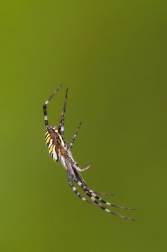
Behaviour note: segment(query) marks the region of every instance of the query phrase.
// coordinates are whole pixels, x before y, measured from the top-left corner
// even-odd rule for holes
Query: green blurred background
[[[0,252],[18,252],[97,251],[136,251],[167,251],[167,240],[166,236],[167,218],[166,212],[167,206],[166,196],[167,190],[167,73],[167,1],[75,1],[0,1],[0,62],[1,108],[0,211]],[[69,143],[79,122],[83,124],[73,148],[73,156],[82,168],[92,161],[93,167],[83,175],[90,188],[101,191],[112,192],[116,195],[110,199],[113,203],[136,208],[136,211],[129,211],[112,209],[116,212],[135,218],[136,222],[128,221],[111,215],[78,199],[69,187],[65,170],[62,165],[53,161],[49,155],[44,142],[44,128],[42,106],[44,102],[60,83],[64,84],[48,107],[50,124],[58,125],[63,105],[65,89],[69,87],[69,93],[65,126],[65,139]]]

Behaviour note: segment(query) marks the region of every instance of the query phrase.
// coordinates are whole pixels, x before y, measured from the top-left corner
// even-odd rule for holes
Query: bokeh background
[[[0,98],[1,123],[0,166],[0,252],[18,252],[97,251],[129,251],[167,251],[166,229],[167,225],[167,202],[166,198],[167,190],[167,37],[167,1],[86,1],[6,1],[2,0],[0,4]],[[65,139],[69,143],[79,122],[83,124],[73,148],[73,156],[82,168],[92,161],[93,167],[83,175],[90,188],[101,191],[112,192],[116,195],[110,199],[113,203],[136,208],[135,211],[112,209],[116,212],[135,218],[136,222],[128,221],[111,215],[78,199],[69,187],[65,170],[62,165],[53,161],[49,155],[44,142],[44,128],[42,106],[44,102],[60,83],[64,84],[48,107],[50,125],[58,125],[64,101],[65,88],[69,87],[69,93],[65,125]]]

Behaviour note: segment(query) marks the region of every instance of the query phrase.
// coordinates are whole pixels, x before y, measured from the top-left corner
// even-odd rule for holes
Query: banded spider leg
[[[129,220],[135,221],[135,219],[124,216],[116,213],[110,210],[98,202],[100,201],[110,206],[111,206],[123,209],[130,210],[135,210],[132,208],[130,208],[118,206],[111,203],[105,201],[101,198],[99,198],[94,192],[92,196],[92,194],[89,189],[90,188],[86,187],[84,183],[80,181],[81,180],[76,177],[74,175],[74,177],[68,172],[67,171],[68,179],[70,186],[77,196],[84,201],[85,201],[94,205],[95,205],[105,211],[118,217],[120,217]],[[73,183],[73,180],[84,190],[87,195],[91,198],[92,202],[88,200],[80,194],[76,188]]]

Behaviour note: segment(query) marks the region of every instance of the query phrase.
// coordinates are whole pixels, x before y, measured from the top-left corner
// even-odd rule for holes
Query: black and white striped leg
[[[47,105],[51,99],[56,93],[62,85],[61,83],[58,87],[48,99],[49,100],[45,101],[44,105],[43,103],[43,108],[44,120],[46,127],[48,125],[48,121],[47,110]]]
[[[60,121],[59,128],[59,129],[61,136],[64,136],[64,122],[65,118],[66,106],[68,93],[68,89],[66,89],[66,91],[64,103],[63,109]]]
[[[88,202],[89,203],[94,205],[94,203],[92,203],[92,202],[88,200],[80,194],[76,188],[73,183],[73,179],[71,174],[69,173],[71,172],[67,172],[67,176],[68,178],[69,184],[72,189],[77,196],[84,201]]]
[[[118,206],[109,202],[107,202],[101,198],[99,198],[96,194],[91,192],[87,186],[85,186],[85,184],[80,181],[75,177],[74,180],[85,192],[91,199],[95,204],[99,206],[99,207],[107,212],[108,212],[117,216],[125,219],[131,220],[135,221],[133,220],[135,219],[127,217],[116,213],[111,211],[107,208],[99,203],[98,201],[99,201],[110,206],[111,206],[123,209],[130,210],[135,210],[132,208],[130,208]]]
[[[81,181],[77,182],[78,181],[78,179],[74,178],[74,181],[78,183],[79,186],[81,186],[82,188],[85,191],[86,194],[88,192],[88,195],[89,197],[92,197],[103,203],[110,206],[109,206],[116,207],[116,208],[125,209],[125,210],[135,210],[134,208],[128,208],[128,207],[119,206],[112,203],[106,201],[103,198],[101,198],[93,190],[91,190],[87,187],[88,186],[81,182]],[[75,181],[75,179],[77,180]]]
[[[90,194],[91,193],[94,193],[100,195],[109,196],[113,196],[116,194],[111,193],[99,192],[89,189]],[[88,187],[86,183],[80,173],[76,172],[75,173],[75,174],[77,178],[81,183],[82,181],[82,184],[86,186],[87,187]]]
[[[69,149],[71,149],[73,145],[79,130],[81,126],[82,122],[80,122],[73,137],[72,138],[71,142],[69,146]]]

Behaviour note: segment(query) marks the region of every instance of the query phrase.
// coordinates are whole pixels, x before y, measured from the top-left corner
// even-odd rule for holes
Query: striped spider
[[[70,186],[77,196],[81,199],[100,208],[109,213],[128,220],[135,220],[133,219],[116,213],[110,210],[100,203],[102,203],[114,207],[129,210],[134,210],[134,208],[129,208],[116,205],[106,201],[102,198],[97,195],[113,195],[105,193],[96,192],[88,188],[87,184],[82,177],[80,173],[87,170],[91,167],[91,164],[82,169],[81,169],[75,161],[72,156],[71,150],[81,125],[81,123],[79,124],[69,146],[64,139],[64,125],[66,106],[67,99],[68,89],[66,91],[64,105],[59,125],[58,127],[50,126],[48,122],[47,110],[47,106],[52,97],[54,96],[61,86],[61,83],[54,92],[45,102],[43,106],[44,121],[46,126],[45,133],[45,139],[47,147],[51,156],[56,162],[60,161],[65,168],[67,172],[68,181]],[[74,182],[79,185],[88,197],[90,197],[91,201],[82,196],[77,190],[73,183]]]

